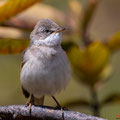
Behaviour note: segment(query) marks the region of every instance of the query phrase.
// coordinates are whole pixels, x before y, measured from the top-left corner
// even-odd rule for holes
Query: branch
[[[34,120],[34,119],[41,120],[63,120],[62,115],[62,111],[51,107],[46,107],[48,106],[42,107],[32,106],[32,110],[30,115],[29,108],[29,107],[24,106],[26,105],[12,105],[10,106],[0,106],[0,119],[3,120],[29,120],[27,119]],[[106,120],[101,118],[100,118],[88,115],[82,114],[78,112],[68,111],[63,111],[64,113],[64,120]]]

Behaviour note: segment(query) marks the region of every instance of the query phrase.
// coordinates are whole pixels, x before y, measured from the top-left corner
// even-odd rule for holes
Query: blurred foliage
[[[70,60],[72,64],[76,74],[77,74],[82,81],[91,86],[95,86],[93,85],[98,81],[96,80],[101,80],[102,78],[101,79],[101,74],[106,67],[108,63],[109,57],[109,51],[102,43],[98,42],[93,42],[84,49],[77,48],[73,47],[70,52],[69,55]],[[79,63],[78,61],[79,59]],[[103,75],[102,77],[104,77]]]
[[[120,32],[117,33],[111,38],[107,40],[106,44],[110,50],[110,51],[114,51],[118,49],[120,49]]]
[[[82,24],[82,29],[84,33],[86,29],[89,22],[90,22],[92,15],[95,10],[98,0],[88,0],[90,1],[89,4],[89,5],[86,10],[83,17]]]
[[[118,94],[114,94],[112,95],[111,95],[104,100],[101,104],[101,106],[103,106],[107,104],[110,104],[113,103],[111,104],[115,103],[119,103],[120,105],[120,95]]]
[[[41,18],[49,18],[54,20],[61,25],[68,26],[68,31],[65,32],[64,36],[64,40],[62,44],[63,49],[67,52],[72,68],[73,76],[79,83],[83,82],[88,88],[91,94],[91,101],[84,99],[75,99],[63,104],[66,106],[82,106],[91,108],[93,110],[93,114],[99,116],[99,112],[101,108],[107,104],[116,103],[120,103],[120,94],[114,94],[109,96],[101,102],[98,99],[97,94],[98,88],[104,84],[103,80],[107,82],[112,72],[111,70],[112,66],[109,61],[110,61],[113,54],[119,50],[120,46],[120,32],[119,32],[102,42],[97,42],[99,40],[91,39],[89,33],[89,28],[96,9],[100,1],[96,0],[88,0],[85,10],[78,0],[67,0],[68,4],[68,11],[64,13],[64,11],[48,5],[41,3],[42,0],[29,0],[4,0],[0,2],[0,24],[1,22],[0,31],[0,54],[13,54],[20,53],[28,46],[29,42],[28,40],[30,32],[33,28],[37,21]],[[32,9],[25,11],[29,6]],[[33,6],[32,5],[38,2],[41,2]],[[24,12],[22,14],[18,14],[22,12],[23,10]]]
[[[20,39],[21,40],[17,39],[0,39],[0,54],[4,54],[2,53],[7,54],[11,54],[15,53],[13,54],[21,52],[28,46],[29,41],[28,40],[24,40]]]
[[[0,19],[0,23],[1,23],[13,16],[14,16],[19,13],[25,9],[29,7],[35,3],[41,0],[29,0],[29,3],[28,0],[9,0],[7,1],[1,6],[0,7],[0,17],[1,15]]]

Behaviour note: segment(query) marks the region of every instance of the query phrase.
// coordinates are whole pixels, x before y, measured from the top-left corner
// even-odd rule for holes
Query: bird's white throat
[[[52,34],[47,37],[47,38],[43,40],[39,39],[40,40],[34,40],[34,43],[33,44],[37,46],[43,45],[44,47],[44,45],[47,46],[53,46],[60,45],[62,40],[62,33],[52,33]]]

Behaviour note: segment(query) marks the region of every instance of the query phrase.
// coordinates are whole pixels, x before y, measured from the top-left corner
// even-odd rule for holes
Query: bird
[[[23,54],[21,66],[20,78],[22,90],[25,97],[28,98],[30,97],[30,102],[29,100],[28,104],[30,107],[30,109],[33,104],[40,105],[44,105],[44,100],[45,96],[51,96],[55,101],[60,108],[60,105],[54,96],[55,94],[60,92],[64,89],[65,89],[70,79],[71,73],[69,61],[65,51],[63,50],[61,46],[62,38],[62,33],[66,28],[60,26],[50,19],[40,19],[34,28],[30,35],[30,43],[28,47],[25,50]]]

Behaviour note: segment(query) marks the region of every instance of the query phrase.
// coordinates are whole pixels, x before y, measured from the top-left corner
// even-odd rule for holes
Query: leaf
[[[100,82],[104,83],[102,82],[107,82],[111,76],[112,70],[112,69],[111,65],[108,64],[103,70],[101,73],[101,78],[104,80]]]
[[[107,104],[118,103],[120,103],[120,94],[115,94],[111,95],[104,100],[101,104],[101,106],[103,106]]]
[[[94,85],[95,82],[101,79],[100,76],[101,78],[101,73],[103,74],[102,72],[105,68],[107,65],[109,58],[109,51],[102,43],[98,42],[94,42],[84,49],[73,47],[70,51],[68,55],[74,70],[74,72],[78,77],[82,79],[82,81],[90,85]]]
[[[28,45],[29,41],[28,40],[14,39],[0,39],[0,54],[14,54],[22,52]]]
[[[83,106],[90,107],[91,105],[87,100],[77,99],[76,99],[72,101],[68,101],[68,102],[63,104],[62,106],[70,107],[77,106]]]
[[[0,23],[2,23],[7,20],[13,16],[14,16],[19,13],[21,12],[32,5],[38,2],[38,1],[42,1],[40,0],[28,0],[30,1],[26,0],[9,0],[5,2],[6,3],[1,6],[0,7]]]
[[[106,44],[111,51],[116,51],[114,50],[120,49],[120,32],[117,33],[111,38],[106,42]]]

